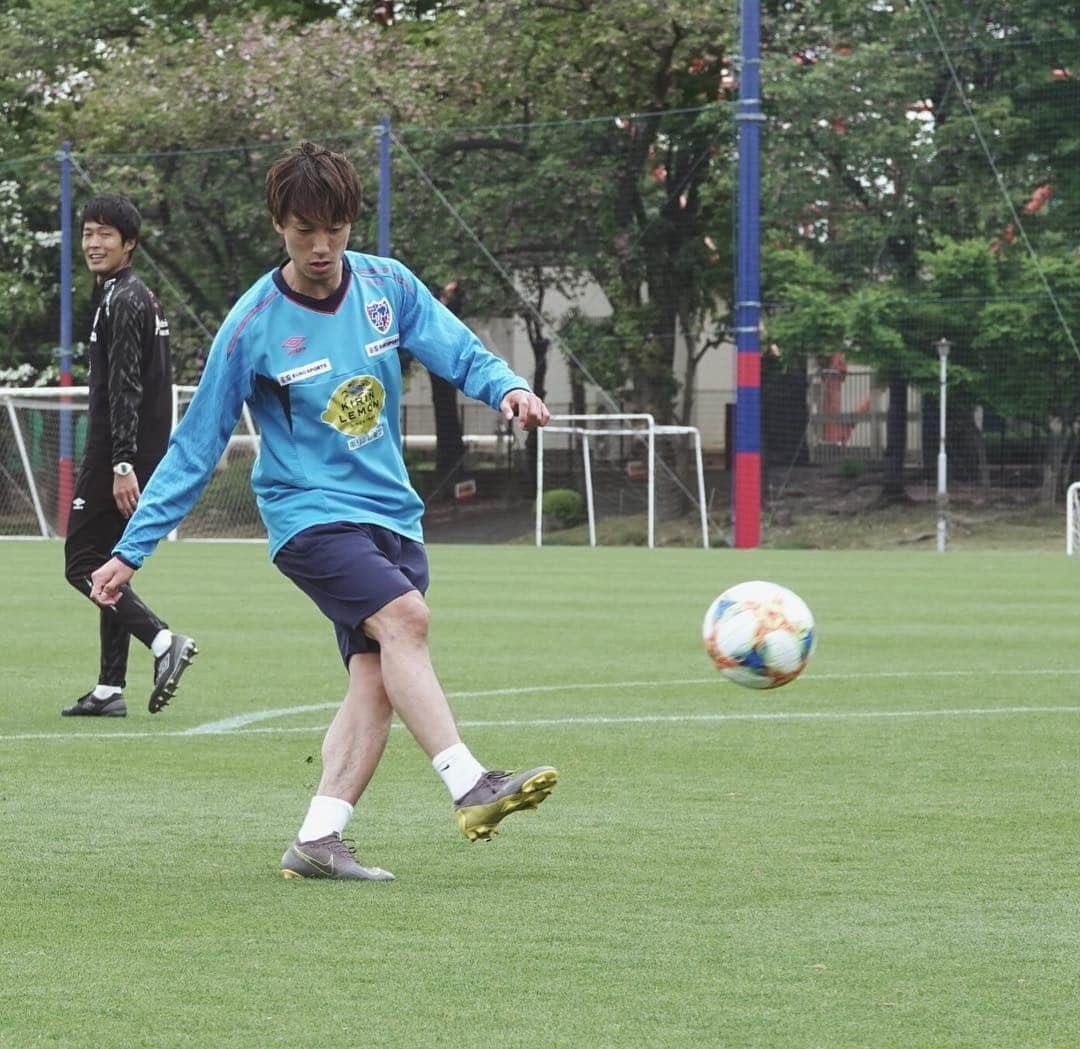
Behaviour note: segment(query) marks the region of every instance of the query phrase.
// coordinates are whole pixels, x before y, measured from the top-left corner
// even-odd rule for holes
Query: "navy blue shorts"
[[[430,580],[424,545],[377,525],[340,522],[309,527],[291,538],[279,551],[274,561],[279,570],[307,594],[334,625],[339,648],[346,667],[352,654],[378,651],[378,643],[363,633],[364,621],[394,599],[412,590],[425,594]]]

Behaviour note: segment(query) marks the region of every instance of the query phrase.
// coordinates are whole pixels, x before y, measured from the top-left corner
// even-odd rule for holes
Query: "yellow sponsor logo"
[[[346,435],[358,437],[371,433],[376,428],[385,404],[385,389],[378,379],[369,375],[350,377],[336,388],[330,398],[326,410],[321,416],[322,421]]]

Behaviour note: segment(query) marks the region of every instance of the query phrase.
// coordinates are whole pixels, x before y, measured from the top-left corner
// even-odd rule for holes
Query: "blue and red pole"
[[[735,310],[736,374],[736,401],[733,498],[734,510],[734,545],[738,548],[758,547],[760,540],[761,476],[760,227],[760,124],[766,119],[761,111],[760,44],[760,0],[741,0],[741,70],[737,108],[739,168],[738,219]]]
[[[59,351],[60,387],[72,387],[72,255],[71,156],[70,143],[64,142],[58,155],[61,178],[60,209],[61,216],[60,305],[60,334]],[[73,425],[72,412],[64,407],[59,413],[58,500],[57,512],[58,534],[62,537],[66,535],[73,488]],[[68,399],[61,397],[61,405],[68,404]]]

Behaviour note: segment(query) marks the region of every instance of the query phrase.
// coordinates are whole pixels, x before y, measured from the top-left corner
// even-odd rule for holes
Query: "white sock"
[[[151,651],[154,657],[158,658],[167,652],[172,642],[173,635],[171,631],[167,629],[161,629],[155,636],[151,644]]]
[[[305,819],[298,833],[298,840],[302,842],[310,842],[333,833],[341,834],[353,812],[353,805],[336,797],[324,795],[316,795],[312,799]]]
[[[93,691],[93,697],[102,700],[111,698],[114,696],[121,694],[121,688],[117,686],[98,684]]]
[[[470,790],[487,770],[475,758],[463,742],[459,742],[439,753],[432,760],[432,766],[438,772],[455,802]]]

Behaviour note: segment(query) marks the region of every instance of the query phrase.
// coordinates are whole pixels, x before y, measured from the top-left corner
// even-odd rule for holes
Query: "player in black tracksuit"
[[[172,374],[167,321],[155,296],[129,267],[141,224],[137,209],[125,197],[109,196],[90,200],[82,214],[82,248],[89,268],[96,276],[89,355],[89,424],[85,454],[75,485],[65,548],[65,574],[69,583],[89,598],[92,572],[111,557],[142,490],[166,450],[172,425]],[[172,696],[181,673],[197,651],[192,639],[174,633],[128,587],[117,605],[100,609],[100,673],[97,687],[61,711],[66,716],[86,715],[125,716],[124,695],[130,636],[135,635],[155,656],[154,683],[149,709],[156,713]]]

